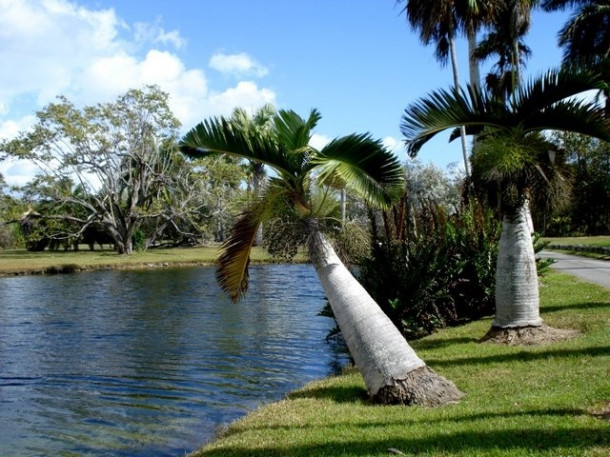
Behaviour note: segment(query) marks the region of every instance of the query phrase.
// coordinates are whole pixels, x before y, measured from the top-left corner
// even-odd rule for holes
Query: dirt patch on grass
[[[492,327],[481,340],[482,342],[512,345],[541,345],[550,344],[575,338],[580,334],[577,330],[563,329],[554,328],[544,325],[533,327],[504,328]]]
[[[610,421],[610,402],[605,402],[605,403],[601,405],[601,407],[595,409],[590,412],[591,415],[597,418],[604,420]]]

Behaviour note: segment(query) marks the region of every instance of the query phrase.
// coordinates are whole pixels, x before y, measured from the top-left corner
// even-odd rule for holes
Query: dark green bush
[[[439,328],[457,324],[493,314],[494,304],[495,262],[500,231],[500,226],[491,213],[473,200],[456,213],[449,215],[445,209],[432,203],[413,205],[405,198],[400,204],[373,224],[373,237],[371,255],[361,264],[360,281],[407,338],[419,338]]]

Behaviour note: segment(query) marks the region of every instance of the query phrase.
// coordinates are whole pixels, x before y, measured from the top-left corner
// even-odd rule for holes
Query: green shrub
[[[435,329],[476,319],[494,312],[495,263],[500,230],[500,226],[491,213],[474,201],[464,206],[459,212],[449,215],[444,208],[428,203],[415,208],[405,197],[400,205],[382,216],[383,230],[374,224],[371,254],[361,265],[360,281],[407,338],[417,338],[432,333]]]

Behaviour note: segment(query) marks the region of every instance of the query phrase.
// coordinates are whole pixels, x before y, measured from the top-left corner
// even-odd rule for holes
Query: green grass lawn
[[[432,409],[419,407],[377,406],[369,404],[361,378],[355,371],[311,384],[277,403],[265,406],[227,427],[217,440],[195,455],[212,457],[327,456],[390,456],[392,448],[410,456],[447,457],[499,456],[506,457],[543,456],[553,457],[610,456],[610,422],[608,418],[610,402],[610,291],[552,271],[543,279],[541,287],[542,313],[546,323],[554,327],[578,329],[583,333],[574,340],[538,347],[503,346],[478,342],[490,325],[489,319],[446,330],[412,343],[417,352],[431,367],[456,383],[468,395],[458,404]]]
[[[610,260],[610,256],[605,251],[599,252],[591,252],[598,248],[606,248],[610,249],[610,236],[597,236],[595,237],[579,237],[557,238],[544,238],[544,240],[550,242],[549,249],[569,254],[592,258],[604,260]]]
[[[565,238],[557,237],[544,237],[543,239],[550,242],[551,244],[560,245],[580,245],[591,246],[610,247],[610,236],[595,236],[593,237],[563,237]]]
[[[0,275],[67,272],[90,269],[121,268],[150,268],[155,266],[159,267],[171,265],[210,264],[214,262],[218,252],[218,247],[198,247],[190,248],[153,249],[126,255],[119,255],[113,250],[102,250],[90,251],[86,248],[76,252],[72,251],[53,251],[31,252],[24,249],[12,250],[0,250]],[[252,262],[258,262],[273,261],[262,248],[254,247],[252,254]],[[297,259],[303,259],[302,255]]]

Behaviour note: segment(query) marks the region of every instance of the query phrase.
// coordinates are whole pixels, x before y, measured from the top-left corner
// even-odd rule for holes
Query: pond
[[[346,356],[324,340],[334,322],[318,315],[326,300],[311,265],[268,265],[251,267],[249,294],[236,305],[221,295],[211,267],[132,271],[104,271],[55,276],[31,276],[0,279],[0,456],[181,456],[213,438],[217,428],[270,401],[280,399],[288,392],[312,380],[329,375],[346,363]]]

